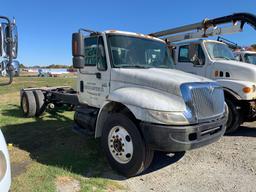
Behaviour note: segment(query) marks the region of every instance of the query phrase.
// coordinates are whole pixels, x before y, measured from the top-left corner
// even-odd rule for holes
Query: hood
[[[180,89],[180,85],[184,83],[199,82],[212,82],[209,79],[195,75],[186,73],[178,70],[172,69],[163,69],[155,68],[141,69],[135,68],[137,69],[119,68],[113,68],[111,72],[111,83],[116,85],[113,85],[116,87],[119,83],[126,84],[132,84],[137,86],[141,86],[148,87],[181,96]]]
[[[225,75],[227,71],[230,75],[229,79],[237,80],[248,81],[256,82],[256,65],[242,62],[237,61],[233,60],[219,60],[214,62],[214,70],[223,71]]]

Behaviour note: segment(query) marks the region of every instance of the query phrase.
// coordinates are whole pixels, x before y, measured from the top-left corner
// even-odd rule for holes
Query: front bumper
[[[225,132],[226,117],[224,117],[215,121],[194,125],[184,126],[170,126],[154,124],[143,122],[140,125],[141,130],[146,143],[148,144],[151,149],[156,150],[170,152],[186,151],[192,149],[201,147],[217,141]]]

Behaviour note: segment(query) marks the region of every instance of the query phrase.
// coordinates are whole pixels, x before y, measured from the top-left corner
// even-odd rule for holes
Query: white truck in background
[[[256,66],[241,62],[235,60],[233,53],[226,44],[215,40],[208,40],[204,38],[226,34],[241,32],[245,24],[247,23],[255,29],[256,27],[256,18],[254,15],[246,13],[237,13],[232,15],[222,17],[210,20],[206,19],[202,22],[183,26],[150,34],[151,36],[158,37],[162,37],[169,44],[175,63],[175,68],[187,72],[206,77],[215,80],[223,86],[225,95],[225,100],[228,106],[229,112],[226,132],[229,133],[236,131],[242,122],[253,121],[256,119]],[[231,27],[226,25],[231,22]]]
[[[92,134],[97,138],[101,138],[102,147],[112,168],[126,176],[133,176],[139,174],[148,168],[151,163],[155,150],[170,152],[184,151],[204,146],[216,141],[224,134],[227,115],[227,110],[225,106],[223,90],[218,83],[208,79],[173,69],[174,65],[166,45],[163,40],[146,35],[112,30],[102,32],[98,32],[82,29],[72,35],[73,68],[78,68],[77,91],[67,87],[25,88],[21,90],[21,108],[26,117],[40,116],[47,106],[59,106],[63,104],[75,105],[74,119],[76,124],[75,130]],[[84,36],[84,32],[89,32],[89,36]]]
[[[232,50],[236,60],[241,62],[248,63],[256,65],[256,51],[252,51],[247,48],[247,49],[240,46],[238,44],[231,41],[220,36],[217,39],[217,41],[222,42],[228,45],[228,47]]]
[[[238,50],[240,51],[234,51],[234,53],[236,60],[246,63],[248,63],[256,65],[256,52],[254,51]]]
[[[18,38],[17,29],[15,23],[16,22],[11,21],[8,17],[2,16],[0,16],[0,20],[2,21],[0,24],[0,62],[1,60],[0,67],[0,73],[4,70],[11,75],[9,75],[9,81],[5,82],[0,82],[0,89],[2,85],[3,86],[8,85],[12,83],[13,62],[13,58],[17,57],[17,43]],[[1,130],[0,131],[0,191],[3,192],[7,192],[10,190],[11,182],[11,171],[10,160],[6,142]]]

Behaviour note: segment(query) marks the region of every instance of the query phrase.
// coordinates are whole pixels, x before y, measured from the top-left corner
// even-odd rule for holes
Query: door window
[[[179,53],[178,60],[180,62],[188,62],[192,63],[191,62],[189,58],[189,46],[187,45],[183,45],[185,46],[181,46],[179,49]],[[198,44],[197,49],[197,55],[199,62],[200,65],[204,65],[205,63],[205,55],[201,46],[201,45]]]
[[[181,46],[179,49],[178,63],[179,62],[190,62],[189,55],[189,49],[188,45],[183,45],[185,46]]]
[[[100,37],[95,37],[85,38],[84,45],[85,43],[85,66],[97,66],[99,70],[106,70],[107,68],[106,58],[103,39],[100,35]]]

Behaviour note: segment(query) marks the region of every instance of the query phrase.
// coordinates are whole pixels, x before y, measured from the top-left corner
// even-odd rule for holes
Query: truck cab
[[[174,64],[164,40],[146,35],[135,33],[110,30],[109,31],[92,33],[88,36],[84,36],[80,33],[73,34],[73,66],[78,69],[78,76],[77,87],[79,104],[75,114],[75,120],[80,126],[88,129],[88,119],[91,123],[91,129],[95,134],[96,138],[101,137],[102,147],[112,167],[125,175],[136,175],[149,166],[155,150],[170,152],[184,151],[200,147],[218,140],[225,133],[226,114],[223,91],[219,84],[211,80],[174,69]]]
[[[229,119],[227,123],[227,132],[229,133],[236,130],[242,122],[254,120],[256,115],[255,106],[256,102],[256,66],[236,60],[232,52],[226,44],[215,40],[195,39],[196,40],[182,41],[175,43],[174,59],[175,61],[175,68],[184,71],[209,78],[215,80],[224,87],[225,99],[229,109]]]

